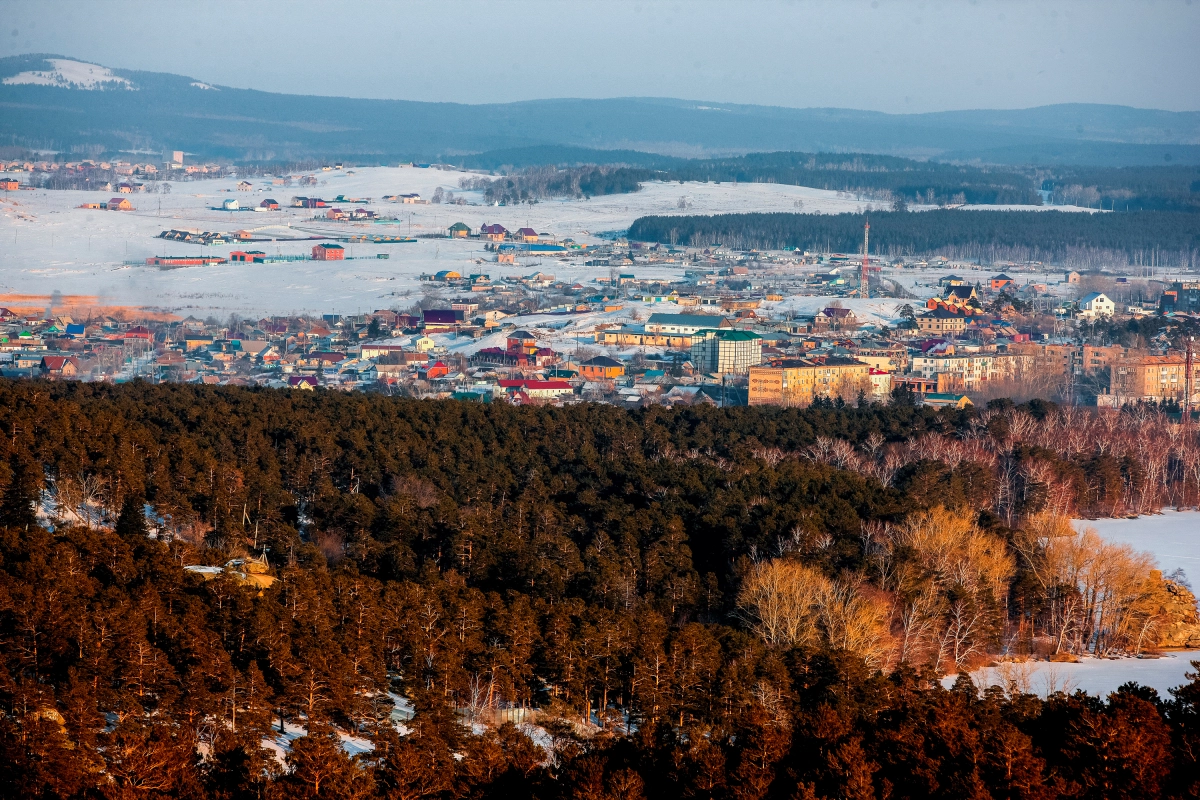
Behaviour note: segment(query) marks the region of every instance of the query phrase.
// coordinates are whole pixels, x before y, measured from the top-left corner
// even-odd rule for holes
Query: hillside
[[[975,110],[905,115],[843,109],[803,109],[711,103],[665,98],[561,99],[479,105],[287,95],[216,86],[186,76],[105,68],[54,55],[38,54],[0,58],[0,145],[83,153],[180,149],[205,157],[263,161],[324,157],[376,161],[419,159],[543,145],[630,150],[687,156],[740,154],[755,151],[859,152],[1013,164],[1081,164],[1110,166],[1200,162],[1200,114],[1080,104],[1017,110]]]

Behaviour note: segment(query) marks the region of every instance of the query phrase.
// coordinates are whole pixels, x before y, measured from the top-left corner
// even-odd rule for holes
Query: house
[[[440,282],[444,282],[463,279],[461,273],[455,270],[441,270],[435,274],[433,280]]]
[[[42,376],[49,379],[72,378],[76,377],[78,373],[78,362],[74,357],[56,356],[45,356],[41,358],[40,371]]]
[[[1079,317],[1086,319],[1095,319],[1099,317],[1112,317],[1115,311],[1115,304],[1104,293],[1092,292],[1079,299]]]
[[[19,182],[14,179],[0,179],[0,189],[7,191],[17,191],[19,188]]]
[[[504,241],[509,232],[504,227],[498,224],[483,225],[480,230],[480,236],[491,241],[499,242]]]
[[[677,314],[655,313],[650,315],[645,325],[645,332],[649,334],[682,334],[687,335],[694,334],[702,330],[710,329],[731,328],[733,324],[725,317],[697,314]]]
[[[339,208],[331,208],[325,212],[326,218],[330,220],[343,220],[347,218],[346,212]]]
[[[538,233],[534,229],[527,227],[523,227],[518,229],[516,238],[527,243],[538,241],[539,237]]]
[[[955,333],[965,332],[967,315],[958,313],[944,308],[936,308],[917,315],[915,319],[919,331],[938,334]]]
[[[237,191],[241,191],[246,192],[251,190],[252,184],[244,180],[237,182],[236,187]]]
[[[312,247],[312,259],[325,261],[336,260],[344,260],[344,249],[341,245],[335,244],[322,243]]]
[[[606,356],[598,356],[579,363],[579,372],[582,377],[588,380],[609,380],[621,377],[625,374],[625,367],[623,363]]]
[[[938,408],[952,407],[959,409],[963,409],[974,404],[970,400],[965,394],[946,393],[940,393],[934,392],[925,394],[923,400],[926,405],[932,406]]]
[[[452,238],[467,238],[471,236],[471,228],[462,222],[455,222],[448,230],[448,235]]]
[[[117,185],[117,191],[122,194],[130,194],[134,192],[134,188],[133,184],[127,182],[123,182]]]
[[[821,330],[852,330],[859,326],[858,320],[852,309],[835,307],[828,307],[821,310],[814,318],[814,329]]]
[[[1081,281],[1081,276],[1079,272],[1075,271],[1070,271],[1064,274],[1064,282],[1068,284],[1079,284]]]
[[[422,380],[430,381],[445,377],[449,374],[449,369],[442,361],[438,361],[433,364],[423,367],[419,367],[417,371],[418,377]]]
[[[222,210],[233,211],[240,210],[240,203],[235,199],[227,199],[222,202]]]
[[[993,291],[999,291],[1011,286],[1015,286],[1014,280],[1010,277],[1002,273],[1001,274],[994,276],[989,279],[989,288]]]
[[[134,210],[134,208],[129,200],[125,198],[112,197],[105,206],[107,210],[128,211]]]
[[[497,383],[502,389],[511,395],[523,392],[528,398],[537,399],[550,399],[574,393],[574,388],[565,380],[535,380],[515,379],[513,380],[501,380]]]
[[[423,325],[425,332],[454,331],[465,325],[464,311],[451,309],[427,309],[422,311]]]
[[[274,199],[269,198],[262,200],[258,207],[268,210],[279,210],[279,203]]]
[[[253,263],[266,255],[264,251],[251,250],[253,251],[231,251],[228,259],[230,262]]]
[[[318,381],[315,376],[303,375],[293,375],[288,378],[288,388],[312,391],[318,386]]]

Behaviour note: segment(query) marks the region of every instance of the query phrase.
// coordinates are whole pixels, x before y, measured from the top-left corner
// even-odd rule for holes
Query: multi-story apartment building
[[[788,359],[749,368],[748,405],[778,405],[790,407],[806,407],[818,397],[832,397],[861,390],[870,393],[872,389],[869,365],[850,358],[829,357],[814,359]]]
[[[731,374],[745,374],[750,367],[760,364],[762,360],[762,341],[760,336],[749,331],[724,329],[700,331],[694,336],[691,351],[692,361],[698,371],[720,375]]]
[[[1180,354],[1154,355],[1138,354],[1119,360],[1112,368],[1110,390],[1111,404],[1119,405],[1140,400],[1157,401],[1173,400],[1183,401],[1186,390],[1186,375],[1185,356]],[[1197,401],[1197,390],[1200,386],[1200,364],[1193,362],[1193,402]]]
[[[1028,364],[1029,357],[1012,354],[984,353],[975,354],[919,356],[912,359],[912,372],[924,378],[938,380],[938,392],[970,391],[989,381],[1010,380],[1016,377],[1019,368]]]

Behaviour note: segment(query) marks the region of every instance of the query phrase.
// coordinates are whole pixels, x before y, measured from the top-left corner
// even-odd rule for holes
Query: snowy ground
[[[1194,660],[1200,660],[1200,651],[1174,651],[1159,658],[1085,659],[1078,663],[1022,662],[1007,662],[972,673],[972,680],[981,688],[992,685],[998,685],[1044,696],[1055,691],[1072,692],[1078,689],[1103,698],[1130,680],[1154,688],[1165,699],[1169,699],[1168,690],[1188,682],[1185,673],[1198,671],[1190,663]],[[956,675],[950,675],[943,679],[943,684],[948,687],[956,680]]]
[[[229,232],[266,226],[288,226],[309,233],[414,235],[441,233],[457,220],[476,228],[485,223],[499,223],[512,230],[526,226],[585,243],[599,243],[598,234],[625,229],[638,217],[649,214],[704,214],[759,211],[840,213],[865,211],[869,204],[832,191],[774,184],[647,183],[640,192],[581,200],[546,201],[533,206],[497,207],[483,205],[480,193],[459,191],[459,181],[469,173],[433,169],[379,167],[315,173],[321,184],[315,187],[274,187],[266,179],[252,178],[253,191],[236,192],[234,178],[172,183],[171,194],[129,194],[136,211],[119,212],[79,209],[81,203],[107,201],[112,193],[44,190],[8,192],[0,197],[0,293],[36,295],[64,294],[95,296],[97,305],[137,305],[183,314],[208,315],[314,312],[355,313],[395,306],[408,307],[430,286],[417,282],[418,275],[445,269],[488,273],[495,277],[541,270],[580,283],[608,272],[546,258],[501,267],[490,260],[480,241],[423,239],[407,244],[348,244],[349,261],[195,267],[165,271],[122,264],[156,255],[226,255],[232,249],[260,249],[270,254],[297,255],[310,253],[312,242],[267,242],[207,247],[154,239],[161,230],[171,228]],[[294,194],[330,199],[339,196],[371,198],[370,209],[403,220],[397,225],[314,223],[315,210],[289,208],[265,213],[214,211],[227,198],[252,207],[268,196],[286,205]],[[440,186],[477,205],[404,205],[381,200],[384,195],[415,192],[427,198]],[[681,264],[636,268],[639,277],[672,279],[682,275]],[[901,281],[936,279],[932,272],[927,277],[905,272]],[[264,236],[294,235],[273,228],[259,233]],[[893,309],[880,307],[877,317],[890,317]],[[389,253],[389,260],[375,259],[377,253]]]
[[[1129,544],[1138,550],[1151,552],[1165,573],[1182,568],[1193,581],[1200,580],[1200,512],[1166,510],[1160,514],[1128,519],[1077,520],[1075,524],[1079,527],[1091,527],[1106,539]]]

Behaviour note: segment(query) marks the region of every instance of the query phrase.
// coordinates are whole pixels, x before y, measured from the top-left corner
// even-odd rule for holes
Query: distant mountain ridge
[[[770,151],[857,152],[1002,164],[1088,164],[1105,165],[1200,164],[1200,112],[1173,112],[1091,104],[1058,105],[1018,110],[973,110],[900,115],[845,109],[800,109],[656,98],[556,99],[478,105],[291,95],[225,87],[174,74],[113,69],[57,55],[38,54],[0,58],[0,144],[84,154],[91,152],[184,150],[199,157],[254,161],[291,161],[309,158],[339,158],[363,162],[437,158],[532,147],[621,150],[691,157]]]

